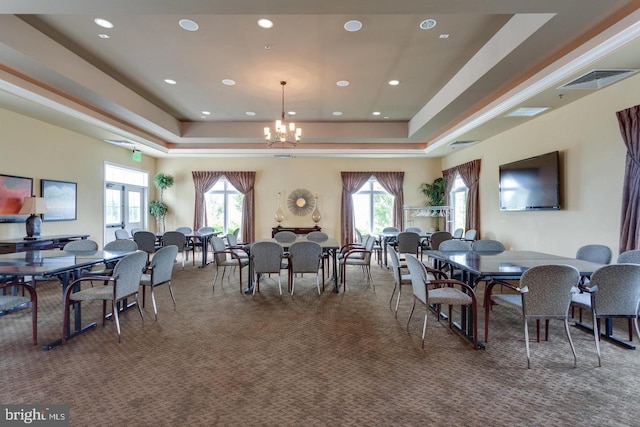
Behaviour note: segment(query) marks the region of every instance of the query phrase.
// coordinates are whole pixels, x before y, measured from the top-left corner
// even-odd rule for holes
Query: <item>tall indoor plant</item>
[[[431,183],[422,183],[420,189],[421,191],[427,199],[426,204],[427,207],[440,207],[445,205],[445,196],[446,180],[443,178],[437,178]],[[432,210],[432,216],[436,217],[436,225],[435,230],[440,231],[440,218],[442,215],[442,210]]]
[[[174,182],[173,176],[165,173],[157,173],[153,179],[155,187],[159,190],[159,199],[150,203],[148,212],[156,218],[157,231],[164,234],[165,228],[165,217],[169,207],[163,202],[163,194],[164,190],[173,186]]]

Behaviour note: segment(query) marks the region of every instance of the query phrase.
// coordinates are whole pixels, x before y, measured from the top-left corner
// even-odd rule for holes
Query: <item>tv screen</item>
[[[557,151],[499,166],[499,181],[500,209],[504,211],[549,210],[560,210],[559,152]]]

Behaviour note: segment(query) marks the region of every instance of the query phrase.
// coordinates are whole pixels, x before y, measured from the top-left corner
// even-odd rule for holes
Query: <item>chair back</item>
[[[140,231],[144,231],[143,230],[142,228],[133,227],[135,228],[131,228],[130,233],[131,236],[133,237],[135,234],[136,233]]]
[[[81,240],[77,240],[71,241],[64,246],[63,250],[66,252],[79,252],[98,251],[98,245],[95,241],[88,239],[83,239]]]
[[[403,254],[418,254],[418,249],[420,245],[420,235],[416,232],[405,231],[398,234],[396,242],[397,242],[397,249],[398,253]]]
[[[522,293],[523,314],[527,317],[534,318],[538,316],[545,318],[553,318],[566,319],[571,302],[572,290],[579,283],[580,273],[575,267],[567,265],[542,265],[529,268],[521,275],[520,286]]]
[[[451,233],[445,231],[441,231],[439,232],[435,232],[431,235],[430,240],[430,249],[433,250],[439,250],[440,244],[444,241],[453,239]]]
[[[274,238],[275,238],[276,242],[283,243],[291,243],[296,241],[297,240],[297,236],[294,232],[290,231],[280,231],[275,234]]]
[[[396,284],[400,284],[402,280],[400,262],[398,253],[392,247],[388,252],[389,256],[391,260],[393,273],[394,275],[395,282]]]
[[[409,253],[406,257],[407,266],[411,280],[414,296],[426,305],[427,302],[427,289],[425,280],[427,276],[426,267],[414,256]]]
[[[113,276],[115,280],[115,299],[118,300],[138,292],[142,275],[147,263],[147,254],[143,251],[137,251],[124,257],[115,265],[113,272]]]
[[[106,243],[103,249],[106,251],[137,251],[138,249],[137,243],[135,241],[128,239],[119,239]]]
[[[279,273],[282,267],[282,261],[284,253],[283,247],[278,243],[271,241],[258,241],[251,245],[251,260],[253,264],[253,270],[255,274],[264,273]]]
[[[123,229],[119,229],[115,231],[115,238],[118,239],[130,239],[131,237],[130,233],[127,230]]]
[[[355,243],[361,243],[363,237],[361,233],[358,229],[355,229],[356,236],[356,240]]]
[[[226,237],[228,245],[231,246],[237,246],[238,244],[238,240],[237,235],[230,233],[226,235]]]
[[[156,237],[154,233],[147,231],[137,231],[133,236],[134,241],[137,243],[139,249],[150,254],[154,254],[156,247]]]
[[[208,234],[216,232],[214,231],[216,230],[212,227],[201,227],[196,231],[199,233],[204,234]]]
[[[399,228],[390,226],[391,227],[387,227],[383,228],[383,233],[387,233],[400,232],[400,230]]]
[[[292,274],[293,273],[317,273],[320,267],[323,248],[319,243],[310,241],[296,241],[291,244],[289,248],[289,261]]]
[[[306,238],[311,241],[318,242],[323,242],[328,240],[329,238],[328,234],[320,231],[315,231],[308,233]]]
[[[214,254],[214,260],[219,266],[223,263],[228,259],[226,251],[229,251],[221,237],[215,236],[211,237],[211,246],[213,250]]]
[[[184,235],[188,235],[192,233],[193,232],[192,228],[184,226],[183,227],[179,227],[174,230],[183,233]]]
[[[468,229],[470,230],[467,230],[464,236],[464,239],[470,241],[475,241],[477,236],[477,230],[473,229]]]
[[[474,252],[502,252],[506,250],[505,246],[501,242],[494,240],[484,239],[480,239],[482,240],[477,240],[472,243],[472,248]]]
[[[182,252],[185,250],[186,240],[186,236],[182,232],[176,231],[168,231],[163,234],[162,243],[163,247],[170,246],[175,246],[178,248],[178,252]]]
[[[578,259],[596,263],[605,264],[609,264],[612,257],[612,253],[610,248],[604,245],[594,244],[589,244],[591,245],[586,245],[579,248],[576,254],[576,258]]]
[[[150,263],[151,273],[151,285],[154,286],[171,281],[173,272],[173,268],[179,249],[176,245],[167,245],[156,251]]]
[[[456,240],[452,239],[450,240],[446,240],[440,243],[438,250],[442,251],[457,252],[469,252],[473,249],[470,243],[463,240]]]
[[[629,263],[640,264],[640,249],[635,249],[637,250],[630,250],[623,253],[619,255],[617,259],[617,263]]]
[[[460,239],[463,237],[464,229],[460,228],[459,228],[453,231],[452,238],[455,239]]]
[[[592,307],[598,317],[619,316],[635,316],[637,313],[640,294],[640,265],[634,264],[614,264],[601,267],[592,274],[590,282],[590,287],[597,286],[597,289],[591,294],[592,302]]]
[[[408,227],[404,230],[407,232],[414,232],[420,234],[424,233],[423,232],[423,230],[419,227]]]

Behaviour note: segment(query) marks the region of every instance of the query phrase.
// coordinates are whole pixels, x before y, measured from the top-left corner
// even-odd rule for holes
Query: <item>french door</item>
[[[119,229],[125,229],[129,231],[133,228],[137,228],[146,229],[145,216],[145,204],[146,188],[124,184],[107,182],[105,192],[105,234],[104,243],[115,240],[115,231]]]

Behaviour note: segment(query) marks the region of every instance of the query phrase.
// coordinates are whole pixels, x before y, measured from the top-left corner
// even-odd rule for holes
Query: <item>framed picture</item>
[[[70,182],[42,179],[41,182],[41,193],[47,205],[48,213],[43,214],[43,221],[56,221],[77,220],[77,184],[74,182]]]
[[[23,203],[25,197],[31,197],[33,194],[33,180],[32,178],[0,174],[0,222],[6,223],[13,222],[25,222],[29,215],[18,215]]]

